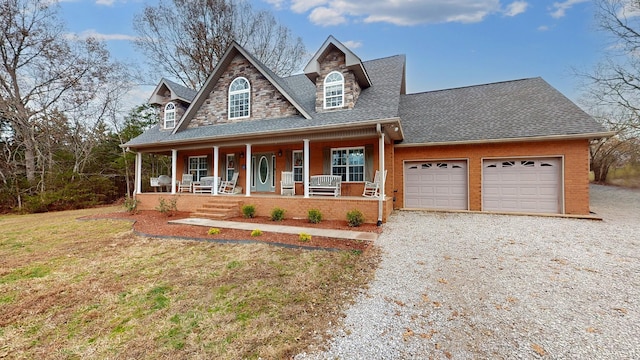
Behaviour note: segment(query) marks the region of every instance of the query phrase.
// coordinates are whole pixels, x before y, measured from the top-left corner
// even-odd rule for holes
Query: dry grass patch
[[[343,308],[371,278],[379,257],[375,248],[362,253],[350,251],[339,252],[294,250],[262,245],[221,245],[189,241],[164,240],[134,236],[129,222],[111,220],[79,221],[75,219],[112,208],[32,215],[0,217],[3,231],[0,235],[0,341],[4,345],[0,351],[21,358],[285,358],[304,350],[309,344],[321,341],[330,323],[336,323]]]

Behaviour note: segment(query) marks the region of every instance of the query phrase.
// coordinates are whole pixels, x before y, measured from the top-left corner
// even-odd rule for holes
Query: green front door
[[[275,192],[275,179],[274,175],[275,163],[275,157],[274,153],[262,153],[256,154],[252,157],[252,168],[253,172],[252,185],[254,191],[259,192]]]

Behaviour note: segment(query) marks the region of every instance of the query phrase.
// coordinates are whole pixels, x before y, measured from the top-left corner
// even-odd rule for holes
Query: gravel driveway
[[[354,305],[347,310],[343,325],[334,331],[327,352],[297,355],[296,359],[564,359],[640,359],[640,192],[611,187],[591,186],[591,210],[605,220],[599,221],[542,217],[410,212],[394,212],[378,242],[383,249],[383,260],[369,289],[358,297]]]

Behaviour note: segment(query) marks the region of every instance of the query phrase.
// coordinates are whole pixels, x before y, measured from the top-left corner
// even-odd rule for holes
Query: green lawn
[[[192,241],[166,240],[138,237],[131,232],[131,225],[128,221],[104,220],[78,221],[78,217],[103,212],[113,212],[114,207],[79,211],[0,217],[0,357],[73,359],[88,358],[179,358],[202,359],[225,358],[285,358],[304,350],[309,344],[321,342],[326,330],[339,319],[341,310],[371,278],[379,259],[375,249],[364,253],[292,250],[263,245],[219,245]]]

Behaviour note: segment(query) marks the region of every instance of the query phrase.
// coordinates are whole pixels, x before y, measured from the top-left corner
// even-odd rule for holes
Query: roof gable
[[[213,89],[233,60],[238,55],[242,56],[253,66],[286,98],[304,118],[310,119],[311,116],[305,107],[301,105],[299,100],[294,93],[282,79],[275,74],[238,44],[234,41],[224,54],[203,86],[198,92],[185,114],[175,128],[173,133],[186,129],[190,121],[194,117]]]
[[[152,93],[152,95],[149,100],[149,104],[164,105],[168,101],[180,100],[188,104],[192,102],[197,93],[196,91],[176,83],[165,78],[162,78]],[[166,91],[170,92],[169,99],[165,95]]]
[[[305,75],[314,83],[320,74],[320,64],[327,53],[335,49],[341,51],[345,56],[345,64],[348,69],[354,73],[361,88],[366,88],[372,85],[371,80],[360,58],[353,53],[353,52],[332,36],[329,36],[327,39],[305,67],[304,70]]]

